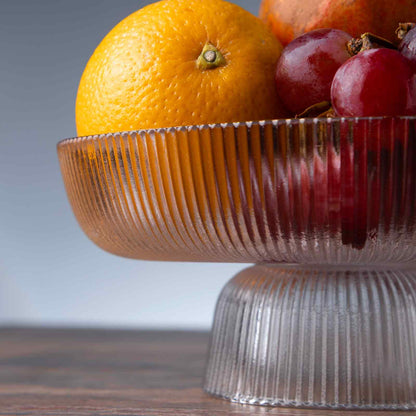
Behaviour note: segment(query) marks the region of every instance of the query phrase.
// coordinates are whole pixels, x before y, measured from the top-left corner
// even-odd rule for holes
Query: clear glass
[[[371,380],[391,379],[391,368],[416,368],[410,335],[406,335],[408,349],[394,349],[388,340],[392,333],[389,318],[394,300],[367,301],[381,285],[376,282],[365,287],[365,276],[379,276],[382,270],[389,281],[404,273],[409,282],[413,279],[416,257],[416,117],[400,118],[316,119],[282,120],[184,127],[113,134],[63,140],[57,147],[67,193],[75,215],[84,231],[97,245],[112,253],[132,258],[155,260],[238,262],[274,265],[267,274],[277,285],[298,270],[306,283],[315,279],[323,294],[334,290],[347,299],[343,313],[326,298],[317,296],[313,309],[321,307],[336,311],[337,325],[315,321],[314,338],[328,337],[328,344],[304,342],[301,362],[297,356],[297,348],[281,350],[283,331],[278,323],[284,320],[295,337],[306,337],[303,326],[313,325],[293,318],[308,309],[300,302],[295,302],[289,311],[283,311],[288,300],[306,296],[302,285],[294,285],[285,297],[274,290],[268,330],[256,332],[252,329],[261,321],[263,292],[253,290],[263,281],[256,269],[250,269],[252,290],[243,290],[247,311],[235,317],[232,312],[241,309],[238,291],[225,288],[222,297],[229,289],[233,295],[223,306],[220,297],[214,322],[212,344],[205,387],[209,392],[238,401],[274,405],[383,408],[415,408],[415,391],[410,387],[403,393],[378,392]],[[395,322],[404,331],[415,331],[411,301],[402,303]],[[369,354],[350,352],[371,350],[376,339],[383,344],[377,363],[388,362],[375,379]],[[241,354],[229,355],[227,328],[233,328],[240,350],[253,351],[257,357]],[[391,384],[396,386],[416,386],[416,374],[408,371]],[[358,332],[350,349],[345,348],[349,340],[338,330],[353,325]],[[245,367],[247,360],[258,369],[226,374],[227,365]],[[332,367],[323,358],[322,347],[339,359]],[[317,374],[331,387],[317,394],[318,382],[314,378]],[[261,367],[266,362],[268,367],[288,368],[284,376],[274,368],[270,374]],[[368,313],[372,327],[356,326],[355,318],[364,326]],[[277,347],[273,357],[262,355],[265,350]],[[408,299],[414,296],[410,285],[404,285]],[[391,297],[393,284],[386,284],[384,292]],[[349,282],[347,286],[334,287],[342,279]],[[282,376],[289,377],[283,391],[281,384]],[[290,274],[286,264],[295,264]],[[336,270],[343,278],[332,278]],[[312,311],[308,316],[325,316]],[[359,377],[350,373],[360,368]],[[255,342],[262,342],[261,350],[257,349]],[[338,336],[331,345],[330,336]],[[225,387],[223,376],[230,382]],[[359,277],[350,279],[351,272]]]
[[[242,271],[225,286],[219,298],[216,311],[204,388],[208,392],[237,402],[251,404],[325,408],[410,410],[416,408],[416,279],[413,271],[404,269],[350,267],[258,265]]]

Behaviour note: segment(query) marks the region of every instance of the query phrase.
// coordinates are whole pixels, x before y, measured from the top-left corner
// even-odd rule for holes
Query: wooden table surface
[[[203,392],[201,387],[208,341],[207,333],[185,332],[105,330],[33,329],[2,328],[0,332],[0,415],[153,415],[262,415],[267,414],[287,416],[368,416],[390,416],[398,412],[351,412],[272,408],[234,404],[224,400],[211,397]],[[405,412],[406,415],[416,415],[416,412]]]

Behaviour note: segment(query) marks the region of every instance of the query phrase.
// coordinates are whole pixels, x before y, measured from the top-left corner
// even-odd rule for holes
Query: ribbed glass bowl
[[[129,132],[68,139],[58,143],[58,153],[67,194],[78,222],[92,241],[109,252],[131,258],[157,260],[262,263],[240,273],[225,286],[217,302],[204,388],[208,392],[237,402],[268,405],[361,409],[416,409],[416,117],[400,118],[298,119],[196,126]]]
[[[86,234],[100,247],[115,254],[138,259],[161,260],[270,263],[357,264],[408,263],[416,261],[416,149],[415,118],[368,118],[364,119],[299,119],[186,127],[130,132],[69,139],[59,142],[58,152],[67,193],[77,219]]]

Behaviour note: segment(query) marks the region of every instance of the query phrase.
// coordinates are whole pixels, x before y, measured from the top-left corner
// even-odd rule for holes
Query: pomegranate
[[[295,38],[306,32],[320,28],[332,28],[342,30],[356,37],[365,32],[371,32],[397,43],[395,32],[399,22],[416,21],[416,0],[408,0],[393,1],[389,0],[293,0],[289,1],[283,0],[262,0],[259,13],[260,18],[267,23],[279,40],[285,45]]]

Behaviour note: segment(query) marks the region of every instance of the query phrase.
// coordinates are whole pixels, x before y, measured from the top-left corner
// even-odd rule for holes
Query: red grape
[[[346,117],[369,116],[387,116],[410,115],[416,114],[416,75],[409,60],[395,50],[384,48],[365,50],[351,58],[338,69],[333,80],[331,90],[331,99],[333,107],[337,115]]]
[[[307,33],[297,38],[285,47],[278,62],[275,77],[279,96],[288,110],[294,114],[298,114],[304,111],[307,107],[323,101],[330,101],[330,90],[333,77],[338,68],[350,57],[347,47],[347,42],[353,37],[345,32],[335,29],[319,29]]]
[[[415,65],[416,65],[416,28],[413,28],[407,33],[401,42],[399,46],[399,51]]]

